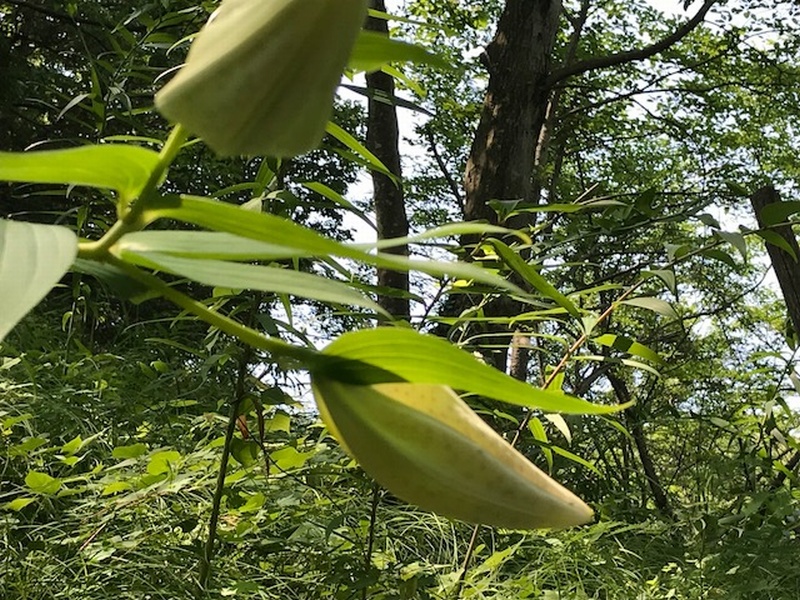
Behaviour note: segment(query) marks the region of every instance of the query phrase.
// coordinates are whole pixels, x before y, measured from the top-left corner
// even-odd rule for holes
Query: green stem
[[[151,199],[157,197],[156,192],[168,169],[181,149],[189,134],[182,126],[177,125],[172,130],[160,152],[158,162],[151,172],[138,197],[122,216],[114,224],[101,239],[95,242],[84,242],[79,245],[79,254],[80,258],[103,259],[108,250],[112,246],[125,234],[142,228],[144,224],[141,220],[142,214],[146,210]]]
[[[253,347],[270,352],[274,356],[293,358],[303,362],[307,367],[320,362],[321,356],[317,351],[307,348],[296,346],[275,338],[269,338],[250,328],[245,326],[231,318],[217,312],[168,285],[156,276],[147,273],[128,263],[109,254],[105,261],[115,266],[150,289],[211,325]]]
[[[206,591],[215,544],[222,497],[232,443],[235,431],[239,407],[245,395],[245,382],[248,364],[252,355],[250,346],[245,346],[237,378],[236,393],[230,406],[230,412],[212,505],[212,509],[209,521],[209,531],[199,569],[197,597],[200,598]]]

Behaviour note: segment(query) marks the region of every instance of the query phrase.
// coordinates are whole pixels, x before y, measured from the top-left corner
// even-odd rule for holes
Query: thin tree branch
[[[58,11],[23,0],[6,0],[7,3],[17,7],[27,9],[44,15],[59,21],[65,23],[77,26],[80,25],[90,25],[105,28],[109,27],[108,23],[104,23],[93,19],[76,17],[64,12]]]
[[[608,68],[646,59],[667,49],[682,39],[698,26],[704,19],[711,7],[715,4],[716,0],[706,0],[695,16],[668,36],[653,44],[642,48],[589,59],[565,66],[552,72],[546,81],[546,85],[552,86],[567,78],[593,70]]]

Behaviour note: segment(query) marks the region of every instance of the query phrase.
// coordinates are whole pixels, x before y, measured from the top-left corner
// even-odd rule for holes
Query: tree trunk
[[[635,406],[626,412],[627,425],[636,446],[645,475],[654,501],[657,508],[665,517],[672,518],[674,514],[666,494],[656,471],[649,449],[640,416],[640,412]],[[625,382],[612,373],[608,373],[608,378],[620,402],[625,403],[631,400],[630,393]]]
[[[496,216],[487,203],[491,200],[529,200],[536,144],[545,119],[549,92],[546,81],[549,74],[552,50],[558,28],[561,9],[561,0],[507,0],[493,40],[486,49],[485,62],[490,76],[479,123],[467,163],[465,177],[465,220],[485,219],[496,223]]]
[[[785,300],[789,317],[794,329],[795,335],[800,336],[800,263],[783,249],[768,242],[766,246],[775,273]],[[751,197],[751,203],[754,209],[759,227],[767,227],[762,218],[762,212],[765,207],[771,204],[781,202],[779,195],[773,186],[765,186],[754,193]],[[795,235],[790,224],[770,228],[783,238],[794,252],[796,257],[800,258],[800,249]],[[795,451],[786,464],[786,468],[791,471],[797,468],[800,463],[800,451]],[[778,472],[774,477],[770,485],[770,489],[774,490],[781,486],[786,478],[786,472]]]
[[[367,86],[376,92],[369,98],[368,113],[367,147],[399,180],[401,176],[401,163],[399,149],[399,138],[396,108],[392,103],[395,89],[393,77],[381,71],[366,74]],[[374,195],[374,202],[378,239],[408,236],[409,229],[402,186],[383,174],[373,170],[372,175]],[[377,285],[407,293],[409,289],[408,273],[377,268]],[[395,317],[409,319],[410,308],[407,296],[379,295],[378,303]],[[365,28],[388,35],[387,20],[369,17]],[[408,245],[388,249],[385,251],[408,256]],[[385,12],[384,0],[371,0],[371,8]]]
[[[795,331],[800,336],[800,264],[786,251],[768,242],[766,246],[777,278],[785,300],[790,319]],[[767,206],[781,201],[777,191],[771,186],[766,186],[755,192],[751,197],[751,202],[760,228],[765,228],[766,226],[762,219],[762,210]],[[796,257],[800,258],[800,249],[791,226],[787,225],[770,228],[783,238],[793,250]]]

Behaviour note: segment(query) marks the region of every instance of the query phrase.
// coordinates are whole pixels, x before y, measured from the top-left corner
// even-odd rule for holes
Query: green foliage
[[[382,66],[398,80],[399,106],[421,109],[412,167],[403,182],[417,233],[407,239],[351,244],[346,222],[371,222],[370,211],[347,191],[360,168],[388,172],[363,144],[363,114],[354,104],[337,103],[320,150],[284,161],[269,157],[220,161],[179,129],[169,137],[151,99],[163,76],[184,61],[186,44],[217,4],[171,0],[131,8],[116,2],[38,4],[0,1],[0,138],[0,178],[17,183],[0,191],[0,305],[0,588],[12,598],[189,597],[446,599],[450,598],[796,598],[800,591],[795,565],[798,541],[796,335],[787,330],[784,303],[760,280],[766,267],[762,240],[787,248],[773,229],[755,231],[744,197],[768,179],[791,201],[796,190],[797,10],[785,3],[715,6],[714,27],[701,27],[655,58],[582,74],[562,83],[546,156],[533,174],[542,200],[492,202],[504,227],[462,223],[459,189],[487,74],[478,49],[486,44],[501,3],[408,2],[392,33],[432,50],[390,38],[360,37],[350,68]],[[581,529],[540,532],[479,530],[468,569],[462,568],[472,532],[462,524],[416,510],[376,486],[336,444],[308,404],[308,375],[348,395],[335,399],[354,413],[385,418],[371,386],[445,385],[464,393],[470,407],[526,457],[592,504],[599,521]],[[570,59],[570,36],[581,6],[569,1],[553,64],[640,47],[670,32],[683,17],[667,18],[644,2],[594,4]],[[371,329],[391,319],[375,301],[370,270],[376,266],[414,272],[412,322]],[[487,366],[484,359],[510,342],[530,355],[523,383]],[[797,202],[787,201],[761,215],[770,227],[796,222]],[[381,437],[402,445],[406,438],[384,422],[378,440],[355,437],[377,455]],[[461,315],[435,316],[445,295],[467,298]],[[440,450],[437,474],[464,476],[466,468]],[[496,318],[492,304],[509,296],[522,304],[520,313]],[[417,333],[435,324],[452,342]],[[410,242],[416,258],[392,254],[393,247]],[[459,247],[460,236],[483,236],[478,246]],[[10,331],[60,277],[62,283]],[[517,233],[507,229],[521,217],[529,225]]]

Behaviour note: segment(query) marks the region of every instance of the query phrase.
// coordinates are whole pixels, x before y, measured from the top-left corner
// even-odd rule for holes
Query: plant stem
[[[314,350],[293,345],[276,338],[269,338],[227,316],[210,309],[201,303],[173,288],[157,277],[141,270],[134,266],[109,254],[106,260],[130,276],[165,298],[211,325],[253,347],[270,352],[273,356],[288,357],[303,361],[307,366],[320,362],[320,354]]]
[[[156,196],[156,190],[163,179],[168,169],[181,149],[189,134],[182,126],[177,125],[173,129],[162,147],[157,164],[151,172],[139,195],[131,205],[123,210],[119,218],[99,241],[93,242],[85,242],[79,245],[79,254],[83,258],[103,259],[109,250],[121,237],[127,233],[141,229],[145,225],[141,221],[142,214],[148,206],[150,200]]]
[[[235,430],[239,407],[245,395],[245,381],[249,361],[252,355],[252,347],[246,344],[241,360],[237,377],[236,393],[231,403],[228,423],[212,505],[212,509],[209,521],[209,532],[199,566],[197,599],[203,596],[206,589],[213,555],[224,485],[230,454],[230,450]]]

